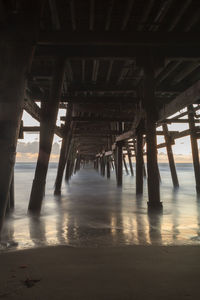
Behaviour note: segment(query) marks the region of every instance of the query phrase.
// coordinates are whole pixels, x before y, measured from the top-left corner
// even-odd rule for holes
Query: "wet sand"
[[[76,248],[64,246],[58,246],[3,253],[0,256],[0,264],[1,268],[0,277],[0,298],[5,299],[69,299],[94,300],[99,299],[104,300],[149,299],[175,299],[199,299],[200,258],[200,246],[138,246],[95,248]],[[31,287],[27,288],[23,281],[30,283],[31,280],[40,280]]]

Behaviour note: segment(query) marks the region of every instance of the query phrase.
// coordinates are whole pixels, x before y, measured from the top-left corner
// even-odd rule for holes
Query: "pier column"
[[[65,69],[65,63],[64,59],[59,58],[56,62],[50,94],[48,101],[42,102],[41,109],[41,124],[39,150],[39,152],[34,179],[31,192],[29,205],[28,209],[30,212],[34,212],[38,213],[41,209],[43,196],[44,196],[46,179],[49,161],[52,145],[54,134],[54,128],[56,124],[57,115],[59,107],[59,103],[62,87]]]
[[[0,164],[1,168],[0,177],[0,233],[2,228],[2,227],[7,205],[9,191],[13,175],[15,161],[17,140],[19,135],[20,125],[23,109],[24,95],[26,78],[34,50],[33,46],[25,43],[22,44],[13,42],[5,42],[1,37],[0,46]]]
[[[65,127],[63,131],[64,138],[63,136],[62,142],[60,154],[59,159],[57,174],[55,183],[55,187],[54,194],[56,195],[60,195],[61,193],[61,188],[64,170],[66,165],[67,158],[69,150],[69,146],[71,138],[70,129],[71,118],[72,110],[72,105],[70,104],[68,104],[66,115]]]
[[[105,176],[105,158],[104,154],[101,158],[101,162],[102,168],[101,175],[104,176]]]
[[[189,105],[188,108],[188,116],[189,122],[190,136],[192,153],[193,163],[195,176],[196,186],[196,190],[199,195],[200,193],[200,171],[199,158],[198,145],[196,136],[196,132],[194,116],[193,105]]]
[[[143,133],[140,127],[139,127],[137,131],[137,142],[136,147],[137,145],[136,154],[136,194],[142,194],[143,192]]]
[[[134,176],[133,165],[132,166],[131,152],[128,145],[127,145],[126,149],[127,149],[128,158],[129,162],[129,166],[131,174],[131,176]]]
[[[72,161],[72,155],[74,144],[73,146],[73,141],[71,141],[69,146],[67,158],[66,163],[65,178],[65,180],[67,183],[70,179],[70,173]]]
[[[7,203],[6,214],[10,214],[9,213],[14,210],[14,171],[13,169],[12,179],[10,185],[10,190],[9,190]]]
[[[155,62],[154,57],[151,55],[146,57],[145,62],[143,66],[144,72],[144,97],[143,104],[146,114],[146,132],[147,154],[147,163],[148,185],[148,200],[149,198],[148,207],[151,208],[161,208],[162,204],[160,201],[160,184],[158,172],[157,155],[157,150],[156,129],[157,109],[155,99]]]
[[[175,188],[180,186],[179,185],[176,169],[174,159],[171,143],[171,138],[168,131],[168,127],[167,124],[163,124],[162,126],[165,140],[167,152],[169,163],[171,174],[173,184]]]
[[[108,155],[106,158],[106,164],[107,176],[108,180],[110,177],[110,158]]]
[[[123,151],[122,142],[117,142],[117,186],[122,186],[123,174]]]
[[[80,167],[80,156],[78,153],[76,160],[74,172],[75,175],[77,171],[78,171]],[[97,160],[95,160],[95,169],[97,169]]]
[[[127,176],[129,174],[126,162],[125,157],[124,155],[123,157],[123,161],[126,172]]]

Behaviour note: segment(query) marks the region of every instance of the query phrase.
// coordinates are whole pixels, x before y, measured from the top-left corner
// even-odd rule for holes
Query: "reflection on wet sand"
[[[193,244],[200,243],[200,201],[194,197],[190,197],[190,203],[180,190],[168,190],[164,191],[163,196],[164,209],[162,213],[148,213],[146,204],[147,200],[147,196],[145,191],[144,196],[135,196],[134,177],[125,177],[123,189],[116,188],[114,172],[110,180],[101,177],[97,172],[92,169],[86,167],[75,175],[67,186],[64,186],[62,196],[57,197],[53,197],[50,192],[46,194],[45,203],[41,217],[32,217],[25,215],[19,217],[15,214],[6,221],[2,238],[1,248],[9,242],[14,245],[19,244],[18,248],[25,248],[51,245],[66,244],[72,246],[92,247],[109,246],[121,246],[137,244],[143,245],[158,244],[156,245],[179,244]],[[167,188],[163,186],[160,191]]]
[[[43,219],[37,216],[30,216],[29,219],[29,228],[30,238],[35,246],[42,246],[46,244],[47,243],[46,238],[45,223]]]

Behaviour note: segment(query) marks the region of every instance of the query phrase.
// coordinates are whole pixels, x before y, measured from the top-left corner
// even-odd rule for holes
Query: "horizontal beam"
[[[199,37],[199,32],[194,33],[188,32],[190,33],[173,33],[165,32],[165,34],[162,32],[115,32],[111,31],[107,32],[104,31],[100,32],[76,32],[54,31],[40,31],[39,36],[38,45],[76,45],[80,46],[87,45],[98,45],[102,46],[111,45],[116,46],[116,45],[139,46],[147,47],[156,46],[174,46],[172,47],[189,45],[190,46],[200,46]]]
[[[166,123],[168,124],[175,123],[188,123],[189,121],[189,119],[185,119],[171,118],[173,119],[168,119],[162,120],[161,124],[162,123]],[[196,123],[200,123],[200,120],[198,119],[194,119],[195,124]]]
[[[100,118],[94,117],[72,117],[72,121],[77,122],[132,122],[133,120],[133,118],[127,118],[129,117],[124,118],[116,117],[104,117]],[[64,117],[60,119],[63,120],[66,118]]]
[[[28,113],[36,120],[39,122],[40,122],[41,109],[40,108],[35,102],[31,100],[29,96],[26,93],[24,101],[24,108],[27,112]],[[55,134],[56,134],[60,137],[62,137],[62,132],[60,128],[59,127],[55,127]]]
[[[196,103],[200,98],[200,80],[199,80],[192,86],[183,92],[179,94],[176,98],[169,103],[165,105],[164,105],[162,109],[160,109],[159,114],[158,120],[161,121],[166,118],[169,117],[189,105],[192,104]]]
[[[61,56],[65,57],[69,59],[87,59],[92,58],[101,59],[105,58],[114,59],[132,59],[138,57],[145,56],[146,48],[150,48],[153,53],[156,53],[161,56],[170,58],[174,60],[184,60],[193,59],[198,61],[200,58],[200,45],[190,44],[182,45],[184,46],[178,45],[155,46],[139,45],[123,45],[124,44],[112,46],[103,45],[105,46],[99,45],[59,45],[55,46],[50,44],[38,46],[36,50],[35,57],[41,57],[45,58],[57,56]]]
[[[138,97],[130,96],[65,96],[65,101],[72,103],[79,104],[102,104],[107,105],[105,104],[112,105],[110,104],[119,105],[125,104],[124,105],[130,104],[134,104],[138,102]],[[156,101],[163,103],[161,102],[168,100],[169,102],[169,97],[156,97]],[[133,90],[130,91],[133,92]]]

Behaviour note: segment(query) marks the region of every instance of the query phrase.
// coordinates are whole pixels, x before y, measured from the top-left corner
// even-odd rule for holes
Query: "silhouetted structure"
[[[200,54],[199,27],[200,9],[198,1],[116,0],[92,0],[48,1],[36,0],[6,1],[0,0],[0,23],[1,29],[0,52],[0,158],[1,171],[0,178],[0,231],[7,206],[13,206],[12,181],[17,139],[23,136],[24,131],[40,131],[40,146],[38,160],[29,205],[29,212],[40,212],[45,188],[45,183],[54,132],[62,138],[62,144],[54,194],[60,194],[63,175],[66,166],[66,180],[70,179],[71,175],[79,170],[81,163],[93,159],[95,168],[101,170],[101,174],[110,177],[110,167],[114,160],[118,186],[122,185],[124,155],[128,155],[131,175],[133,175],[131,157],[136,156],[136,190],[139,195],[143,189],[143,155],[147,155],[148,190],[149,194],[149,207],[160,208],[159,177],[157,162],[157,149],[166,146],[174,187],[179,185],[171,146],[176,139],[191,134],[191,140],[197,192],[200,193],[200,173],[197,143],[200,129],[196,124],[200,122],[196,113],[200,96]],[[21,121],[23,109],[40,122],[40,127],[24,127]],[[189,123],[189,129],[182,132],[169,131],[167,125],[172,123]],[[67,109],[62,127],[55,126],[59,107]],[[169,116],[188,106],[189,110],[169,119]],[[164,135],[165,143],[157,145],[156,135]],[[159,131],[155,128],[162,125],[163,130]],[[36,104],[41,101],[41,108]],[[12,201],[8,201],[10,193]]]

